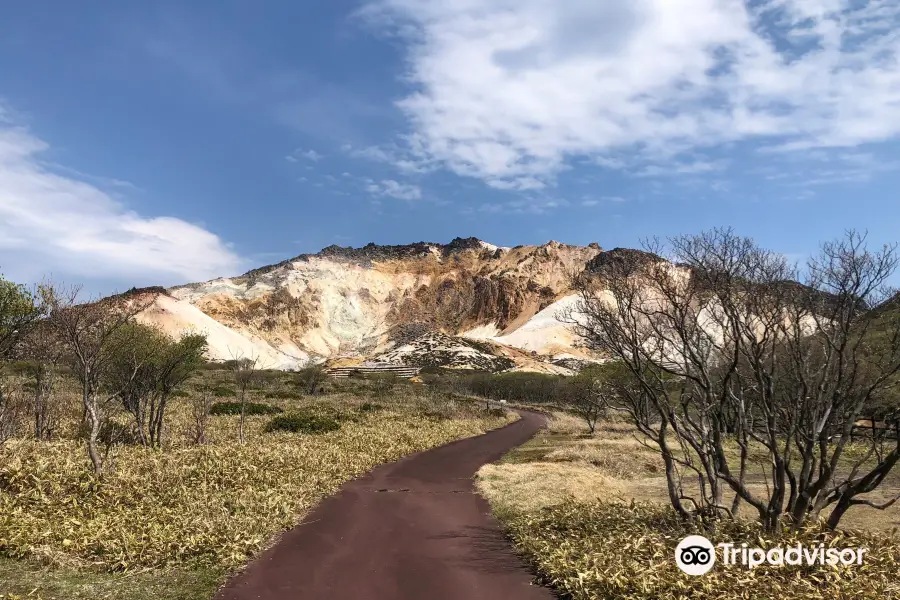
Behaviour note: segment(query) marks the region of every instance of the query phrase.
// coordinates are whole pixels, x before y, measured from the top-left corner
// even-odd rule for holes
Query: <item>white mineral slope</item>
[[[568,350],[577,346],[577,337],[573,331],[571,326],[562,320],[565,313],[575,308],[579,300],[579,294],[571,294],[560,299],[540,311],[514,332],[496,337],[497,342],[542,354],[552,354],[564,349]]]
[[[222,279],[169,289],[170,294],[211,314],[221,315],[223,308],[249,306],[253,301],[276,289],[284,289],[294,301],[306,300],[309,309],[308,318],[302,326],[293,325],[282,317],[274,331],[268,334],[274,346],[300,348],[319,356],[340,355],[346,348],[361,349],[378,342],[389,329],[388,312],[392,305],[391,298],[430,282],[429,274],[394,272],[316,257],[310,257],[260,275],[251,282]],[[252,329],[238,320],[220,317],[229,327],[245,335],[252,335]]]
[[[239,333],[213,319],[188,302],[161,294],[156,297],[152,306],[136,316],[138,321],[159,327],[170,336],[178,337],[187,332],[203,333],[207,336],[208,348],[207,357],[211,360],[229,360],[235,358],[258,358],[261,368],[284,369],[298,368],[306,363],[308,356],[296,347],[285,347],[283,352],[273,347],[263,339],[248,333]]]
[[[570,351],[577,346],[577,337],[569,324],[563,321],[563,317],[566,312],[575,308],[579,299],[578,294],[571,294],[556,301],[537,313],[514,331],[503,335],[494,324],[483,325],[466,331],[463,336],[472,339],[490,340],[509,346],[541,354],[552,354],[564,351]]]

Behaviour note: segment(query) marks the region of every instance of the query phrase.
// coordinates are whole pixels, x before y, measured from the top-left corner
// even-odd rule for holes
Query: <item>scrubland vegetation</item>
[[[576,600],[604,598],[643,599],[739,599],[821,598],[824,590],[838,598],[870,599],[896,597],[900,592],[896,571],[900,566],[900,542],[895,529],[900,523],[900,510],[895,507],[882,511],[860,505],[848,513],[844,529],[836,534],[821,524],[770,535],[753,518],[722,519],[711,532],[700,523],[682,520],[668,502],[663,462],[657,450],[643,445],[635,428],[618,417],[601,421],[592,435],[583,420],[568,412],[554,411],[548,429],[498,462],[480,469],[476,486],[489,501],[520,554],[535,567],[539,580]],[[826,543],[838,547],[864,547],[870,549],[863,567],[758,567],[753,571],[719,565],[703,577],[691,577],[678,570],[673,559],[674,546],[683,538],[698,532],[714,541],[729,541],[765,547]],[[900,491],[900,476],[894,476],[884,485],[893,493]]]
[[[297,373],[258,370],[246,357],[221,365],[204,364],[202,335],[170,340],[130,319],[133,305],[83,306],[91,315],[66,315],[66,323],[79,322],[67,332],[52,331],[55,310],[78,310],[81,305],[43,306],[39,295],[3,281],[5,295],[0,300],[0,339],[4,340],[0,421],[4,433],[0,447],[0,598],[208,598],[226,575],[247,562],[282,531],[297,524],[311,507],[346,481],[384,462],[505,424],[510,417],[492,414],[465,398],[402,381],[366,380],[326,381],[317,366]],[[42,347],[54,342],[52,355],[31,353],[30,336],[40,328]]]
[[[397,382],[391,375],[341,383],[325,380],[320,368],[292,374],[260,371],[250,356],[211,368],[198,360],[203,340],[189,336],[175,343],[131,322],[134,304],[125,297],[85,315],[49,289],[30,296],[16,287],[0,288],[0,350],[5,372],[0,389],[0,556],[0,578],[13,582],[7,593],[28,594],[36,583],[38,597],[123,598],[122,577],[138,577],[159,598],[200,598],[346,480],[382,462],[503,424],[509,418],[471,396],[536,406],[553,414],[549,429],[479,474],[478,486],[539,578],[575,600],[710,598],[900,598],[900,538],[900,477],[894,468],[900,457],[900,311],[886,282],[899,264],[893,246],[870,252],[856,233],[824,246],[802,273],[777,256],[726,230],[674,239],[669,263],[645,259],[666,253],[653,245],[640,261],[618,260],[574,281],[582,301],[567,317],[584,344],[610,358],[570,378],[531,374],[425,373],[422,384]],[[808,544],[869,549],[862,566],[717,567],[701,578],[679,572],[672,556],[677,542],[690,533],[752,546]],[[32,337],[46,325],[54,335]]]
[[[582,302],[568,318],[585,343],[613,359],[582,377],[595,380],[581,397],[571,383],[544,381],[541,405],[560,407],[548,431],[479,473],[479,489],[488,497],[520,552],[533,564],[541,579],[573,598],[821,598],[888,598],[900,596],[900,542],[898,538],[900,478],[893,468],[900,457],[900,404],[896,387],[900,368],[900,323],[895,292],[884,284],[898,266],[893,246],[870,252],[857,234],[823,246],[821,255],[810,260],[804,280],[784,259],[724,230],[674,240],[670,263],[620,261],[609,265],[597,278],[577,281]],[[719,565],[702,577],[685,576],[675,565],[673,550],[688,534],[701,534],[714,541],[768,547],[798,544],[868,548],[862,566],[762,566],[755,569]],[[688,278],[671,267],[671,262],[691,269]],[[570,390],[553,398],[553,389]]]

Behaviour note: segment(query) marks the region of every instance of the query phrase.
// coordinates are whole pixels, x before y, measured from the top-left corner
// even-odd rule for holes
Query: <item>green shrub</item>
[[[367,402],[359,406],[358,410],[361,412],[374,412],[383,409],[382,405],[375,403]]]
[[[461,394],[531,404],[550,404],[557,405],[564,404],[573,392],[572,378],[556,375],[526,372],[518,372],[495,374],[484,372],[472,372],[474,373],[442,374],[430,374],[423,377],[424,382],[432,386]]]
[[[266,415],[282,413],[282,409],[278,407],[261,403],[247,402],[244,407],[244,415]],[[215,402],[210,409],[210,415],[237,415],[241,414],[241,402]]]
[[[340,423],[336,420],[325,416],[303,413],[288,413],[272,418],[266,426],[266,431],[270,432],[281,431],[286,431],[296,433],[323,433],[333,431],[340,429]]]
[[[231,397],[235,395],[235,389],[229,386],[223,385],[219,385],[212,388],[211,391],[216,397]]]

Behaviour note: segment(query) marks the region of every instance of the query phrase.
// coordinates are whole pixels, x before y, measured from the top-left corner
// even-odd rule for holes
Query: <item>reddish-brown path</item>
[[[217,600],[544,600],[554,597],[548,590],[530,583],[532,576],[520,560],[515,556],[491,514],[488,504],[473,491],[473,476],[481,465],[497,460],[508,450],[525,442],[545,424],[542,416],[522,411],[520,421],[478,437],[462,440],[376,468],[369,474],[345,485],[339,493],[323,501],[305,520],[229,582],[216,596]]]

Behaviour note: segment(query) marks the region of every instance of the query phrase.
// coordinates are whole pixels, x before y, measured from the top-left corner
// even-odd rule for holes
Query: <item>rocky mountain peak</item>
[[[328,246],[315,255],[303,255],[297,259],[307,259],[311,256],[366,263],[376,261],[399,260],[421,258],[436,254],[445,257],[465,251],[484,251],[487,245],[475,237],[462,238],[457,237],[446,244],[420,241],[415,243],[400,245],[381,245],[371,242],[360,248],[346,247],[335,245]]]
[[[240,337],[243,351],[263,355],[283,365],[303,365],[308,358],[369,357],[415,342],[413,354],[434,350],[434,344],[417,343],[425,333],[446,335],[452,338],[486,340],[494,350],[483,349],[488,355],[505,347],[518,361],[542,362],[527,353],[556,353],[560,349],[570,352],[571,336],[555,319],[556,305],[572,296],[569,274],[583,270],[601,251],[599,245],[579,246],[552,241],[542,245],[502,247],[471,237],[456,237],[447,243],[419,242],[397,245],[368,244],[357,248],[331,245],[314,254],[304,254],[276,264],[257,268],[243,275],[170,288],[170,299],[161,299],[161,309],[147,317],[175,332],[192,327],[212,332],[211,354],[226,358]],[[455,341],[447,347],[479,366],[469,343]],[[492,361],[495,369],[505,361]]]

